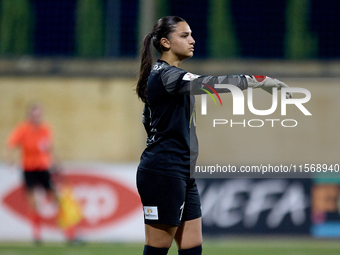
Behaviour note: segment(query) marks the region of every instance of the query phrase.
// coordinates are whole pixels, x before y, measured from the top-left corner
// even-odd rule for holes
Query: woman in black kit
[[[144,39],[141,62],[140,74],[136,89],[138,96],[145,104],[143,115],[143,121],[147,134],[147,146],[142,155],[137,174],[137,187],[143,204],[146,240],[143,255],[167,254],[174,238],[178,247],[178,255],[193,255],[202,254],[201,207],[195,179],[190,178],[190,167],[195,165],[198,154],[198,145],[195,127],[195,101],[194,94],[203,94],[203,83],[213,87],[217,84],[232,84],[243,90],[249,87],[260,88],[269,91],[274,87],[279,88],[288,86],[278,80],[265,76],[234,75],[214,77],[194,75],[179,68],[182,61],[193,56],[195,42],[188,24],[181,18],[173,16],[167,16],[158,20],[153,29]],[[150,46],[151,42],[161,56],[153,67]],[[230,92],[228,89],[216,89],[217,92]]]

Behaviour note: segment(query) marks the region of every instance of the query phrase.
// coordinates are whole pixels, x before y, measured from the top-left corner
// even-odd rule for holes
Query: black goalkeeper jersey
[[[196,134],[195,119],[195,99],[194,95],[206,93],[199,89],[204,87],[203,83],[215,87],[214,84],[233,84],[243,90],[248,87],[246,79],[243,75],[221,76],[218,77],[194,75],[174,66],[170,66],[166,61],[158,60],[152,69],[148,79],[147,88],[147,100],[143,112],[143,123],[148,136],[146,141],[147,146],[142,155],[138,170],[179,178],[186,179],[190,178],[190,168],[195,166],[198,154],[198,142]],[[215,88],[217,92],[225,93],[230,91],[227,89],[219,89]]]

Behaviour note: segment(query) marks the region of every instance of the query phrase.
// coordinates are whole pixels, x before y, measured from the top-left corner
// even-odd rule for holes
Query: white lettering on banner
[[[215,226],[225,228],[234,226],[242,222],[246,228],[253,228],[258,222],[261,214],[267,211],[266,218],[266,223],[267,227],[272,229],[278,227],[283,221],[288,214],[294,226],[299,226],[305,223],[307,219],[306,209],[309,205],[307,196],[301,183],[297,182],[289,182],[283,179],[276,179],[260,181],[255,182],[250,179],[233,179],[205,187],[205,192],[201,192],[202,214],[203,223],[207,226]]]
[[[248,193],[251,183],[249,179],[236,179],[230,182],[225,182],[220,185],[211,185],[205,193],[201,196],[202,212],[204,224],[208,226],[216,225],[220,227],[230,227],[237,224],[242,221],[242,206],[245,202],[240,196],[241,193]]]
[[[142,207],[135,183],[135,175],[136,163],[126,164],[113,164],[78,162],[64,162],[63,167],[62,176],[66,183],[72,190],[72,194],[75,199],[81,206],[84,217],[78,226],[83,240],[98,242],[110,240],[117,242],[143,242],[145,233],[144,228]],[[3,241],[31,241],[32,237],[31,225],[27,213],[28,204],[24,196],[20,171],[10,171],[6,165],[0,162],[0,239]],[[65,241],[60,229],[57,225],[55,206],[51,198],[47,199],[43,192],[38,194],[38,199],[39,213],[41,217],[42,235],[43,240],[56,242]]]
[[[278,202],[268,216],[267,221],[267,225],[271,228],[275,228],[279,226],[286,214],[290,214],[292,222],[296,225],[302,225],[306,221],[307,217],[305,213],[305,208],[309,206],[308,200],[306,199],[304,194],[304,190],[301,184],[297,183],[292,183],[287,189],[284,194],[282,198]]]
[[[274,207],[276,202],[273,196],[284,192],[285,187],[286,188],[287,184],[285,180],[269,180],[261,182],[261,186],[258,185],[254,185],[254,188],[251,190],[249,200],[245,207],[245,214],[244,223],[245,227],[250,228],[255,226],[260,216],[261,212],[265,211]]]
[[[78,185],[74,187],[74,194],[77,199],[83,203],[83,211],[85,219],[91,224],[95,224],[99,221],[108,217],[116,210],[117,202],[116,194],[114,192],[111,188],[105,185],[97,185],[93,186],[85,185]]]

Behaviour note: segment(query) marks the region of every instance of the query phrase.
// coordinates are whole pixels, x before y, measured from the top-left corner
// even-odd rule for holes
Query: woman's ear
[[[161,38],[160,42],[163,49],[168,50],[170,49],[170,43],[168,39],[163,37],[164,38]]]

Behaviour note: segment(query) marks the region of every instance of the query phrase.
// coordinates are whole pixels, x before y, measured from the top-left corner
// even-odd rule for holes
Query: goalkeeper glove
[[[272,94],[272,88],[275,87],[279,90],[283,87],[284,87],[288,88],[289,86],[283,82],[282,82],[278,80],[267,76],[263,76],[255,75],[256,76],[249,75],[245,75],[246,79],[247,79],[248,87],[256,88],[260,88],[266,91],[271,94]],[[286,98],[292,98],[292,94],[291,92],[287,92],[286,94]]]

